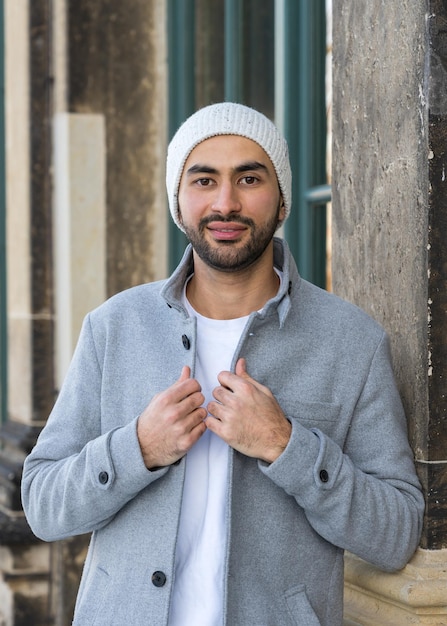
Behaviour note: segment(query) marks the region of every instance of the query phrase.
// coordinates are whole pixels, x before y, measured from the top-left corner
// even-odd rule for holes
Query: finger
[[[206,418],[208,421],[208,418],[216,420],[221,420],[222,416],[223,416],[224,408],[221,402],[216,402],[212,401],[210,402],[209,402],[206,408],[207,412],[207,418]]]
[[[183,366],[178,382],[182,382],[190,378],[191,372],[190,367],[188,366]]]
[[[218,374],[218,381],[221,387],[229,391],[233,392],[236,385],[240,377],[233,373],[229,371],[223,371]]]
[[[204,424],[208,430],[219,436],[221,435],[221,421],[212,415],[208,415],[206,419],[204,420]]]
[[[176,397],[174,398],[178,401],[196,392],[201,392],[201,386],[197,380],[191,377],[191,370],[189,366],[183,366],[180,376],[176,382],[173,386],[173,390],[175,390]]]
[[[204,407],[198,407],[190,412],[185,418],[184,429],[185,427],[185,432],[191,432],[199,427],[201,429],[201,425],[203,426],[208,414]]]
[[[245,358],[239,358],[236,364],[235,372],[237,376],[243,377],[248,376],[248,373],[246,367],[246,362]]]
[[[250,376],[247,371],[245,358],[240,358],[236,364],[235,373],[240,377],[253,384],[254,387],[270,396],[272,395],[271,391],[267,387]]]
[[[194,392],[181,400],[180,405],[182,412],[186,416],[191,413],[198,409],[202,408],[205,418],[206,414],[206,409],[202,406],[204,402],[205,398],[201,392]]]
[[[218,380],[221,386],[222,387],[234,393],[242,381],[250,383],[255,384],[256,380],[255,382],[250,376],[246,370],[246,363],[244,358],[240,358],[236,364],[235,373],[224,371],[220,372],[218,376]]]
[[[260,383],[250,376],[247,370],[246,363],[246,358],[239,358],[236,364],[235,374],[240,377],[250,382],[258,388],[262,389],[266,388]]]

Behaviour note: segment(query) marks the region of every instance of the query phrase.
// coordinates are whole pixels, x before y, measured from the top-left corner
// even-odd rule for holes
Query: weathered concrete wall
[[[419,445],[422,438],[418,433],[427,417],[427,383],[428,375],[427,322],[428,164],[429,156],[424,77],[426,3],[412,0],[395,3],[379,0],[363,3],[362,10],[351,0],[334,0],[333,47],[333,287],[334,291],[359,305],[385,326],[391,335],[397,376],[404,398],[414,443]]]
[[[446,244],[447,222],[447,18],[447,3],[443,0],[428,0],[428,49],[426,69],[427,73],[427,97],[429,116],[429,232],[428,253],[429,353],[429,419],[426,431],[426,444],[424,460],[426,464],[424,482],[427,493],[427,523],[424,535],[424,545],[429,548],[447,547],[447,320],[447,248]]]
[[[29,145],[30,141],[29,120],[29,38],[22,35],[27,32],[29,17],[27,4],[8,0],[4,3],[5,35],[5,97],[6,153],[6,206],[15,208],[7,215],[7,242],[14,242],[14,246],[7,245],[7,263],[8,343],[8,393],[9,413],[15,420],[30,421],[32,414],[32,376],[30,355],[31,349],[31,276],[29,205],[30,186]]]
[[[20,493],[20,477],[23,460],[35,440],[38,428],[31,426],[46,418],[54,400],[53,365],[53,324],[52,307],[50,133],[51,107],[51,86],[49,60],[50,40],[49,5],[45,0],[36,0],[32,3],[7,0],[5,4],[5,71],[7,226],[6,234],[8,295],[7,302],[8,348],[8,421],[0,426],[0,462],[2,479],[0,489],[0,623],[4,626],[24,626],[31,623],[40,626],[48,623],[48,600],[50,585],[48,566],[48,546],[37,547],[21,510]]]
[[[445,595],[445,554],[447,546],[447,279],[447,181],[447,4],[441,0],[404,0],[398,3],[376,0],[362,4],[361,12],[354,0],[333,0],[333,288],[335,292],[358,304],[384,325],[391,337],[395,368],[408,419],[410,436],[426,500],[426,511],[420,548],[404,571],[389,576],[347,555],[345,582],[347,624],[424,624],[433,626],[447,623],[447,607]]]
[[[427,502],[427,508],[421,547],[429,549],[447,548],[447,406],[447,250],[445,243],[447,224],[447,40],[447,6],[441,0],[409,1],[396,4],[375,0],[358,13],[352,1],[334,0],[334,39],[333,272],[334,290],[363,307],[384,325],[391,335],[396,372],[408,417],[410,434]]]
[[[167,79],[165,4],[163,0],[134,0],[130,11],[128,4],[114,0],[79,0],[67,3],[68,47],[68,110],[73,113],[96,113],[104,115],[106,120],[107,218],[107,290],[109,295],[132,285],[162,277],[166,274],[167,216],[165,198],[164,173],[166,141],[164,136],[167,125],[166,91]]]

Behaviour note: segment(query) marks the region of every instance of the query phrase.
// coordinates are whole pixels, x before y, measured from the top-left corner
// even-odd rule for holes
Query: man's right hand
[[[188,451],[198,440],[206,430],[205,420],[207,412],[203,405],[205,399],[198,381],[190,377],[191,373],[189,366],[184,366],[178,380],[166,390],[155,395],[139,417],[137,425],[137,434],[145,465],[149,469],[170,465],[185,455]]]

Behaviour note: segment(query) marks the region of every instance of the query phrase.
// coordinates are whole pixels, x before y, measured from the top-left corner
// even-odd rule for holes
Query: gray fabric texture
[[[234,357],[246,357],[248,374],[270,388],[292,424],[292,437],[284,452],[271,466],[232,451],[229,476],[229,529],[225,583],[225,623],[231,626],[342,626],[343,550],[348,550],[387,571],[403,567],[419,543],[424,503],[408,443],[406,421],[393,377],[388,339],[382,328],[361,310],[301,279],[285,242],[275,238],[275,264],[284,272],[281,290],[260,313],[252,313]],[[195,366],[196,325],[180,304],[181,290],[193,267],[190,248],[170,280],[135,287],[110,299],[86,317],[73,361],[53,411],[25,465],[23,479],[23,505],[35,535],[49,542],[92,531],[92,537],[80,587],[74,622],[75,626],[160,626],[167,625],[185,462],[148,472],[143,462],[136,434],[137,417],[153,396],[176,381],[183,365]],[[150,579],[156,570],[166,574],[166,584],[157,588]],[[191,348],[186,350],[181,336],[190,338]]]

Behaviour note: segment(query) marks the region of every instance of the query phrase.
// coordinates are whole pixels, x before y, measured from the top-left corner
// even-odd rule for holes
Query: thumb
[[[189,379],[191,374],[191,371],[189,366],[183,366],[178,382],[182,382]]]
[[[246,362],[245,358],[239,358],[236,364],[235,371],[236,375],[237,375],[243,378],[250,378],[246,368]]]
[[[271,391],[266,387],[250,376],[246,368],[246,362],[245,358],[239,358],[236,364],[235,371],[236,375],[250,382],[255,387],[259,390],[267,394],[268,395],[272,396]]]

